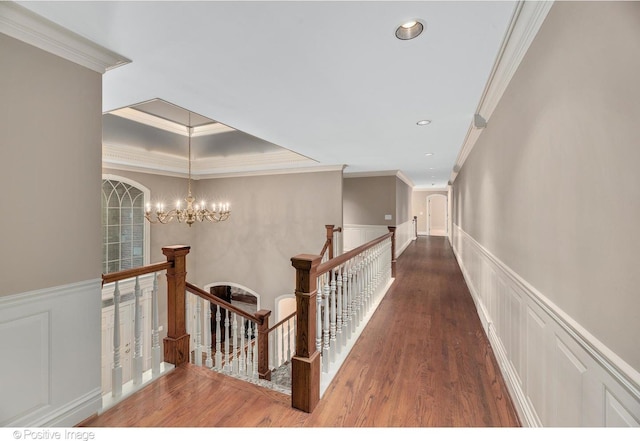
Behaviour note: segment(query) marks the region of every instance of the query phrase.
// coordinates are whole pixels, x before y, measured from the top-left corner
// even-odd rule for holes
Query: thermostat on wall
[[[385,220],[392,220],[392,215],[390,214],[386,214],[385,216]]]

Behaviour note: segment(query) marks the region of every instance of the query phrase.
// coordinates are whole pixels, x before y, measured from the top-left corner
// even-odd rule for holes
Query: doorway
[[[446,236],[448,233],[448,215],[447,196],[440,194],[427,196],[427,234],[431,236]]]

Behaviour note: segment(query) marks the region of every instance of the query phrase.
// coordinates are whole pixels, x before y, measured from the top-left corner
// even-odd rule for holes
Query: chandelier
[[[188,192],[187,196],[184,200],[186,203],[186,208],[181,208],[181,204],[178,200],[175,208],[165,212],[164,203],[158,203],[155,212],[152,212],[150,203],[146,205],[145,218],[151,223],[156,223],[167,224],[175,219],[180,223],[185,223],[190,226],[197,221],[201,222],[205,221],[218,222],[227,220],[230,215],[230,208],[228,203],[212,204],[209,209],[204,201],[197,202],[192,195],[191,188],[191,138],[193,131],[191,124],[191,112],[189,112],[188,139],[188,162],[189,166],[188,185]]]

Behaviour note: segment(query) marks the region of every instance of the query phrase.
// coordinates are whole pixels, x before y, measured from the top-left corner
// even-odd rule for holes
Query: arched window
[[[104,176],[102,182],[102,217],[103,239],[103,273],[110,273],[136,267],[142,266],[148,263],[148,228],[145,224],[144,213],[145,202],[149,194],[148,190],[135,182],[115,176]]]

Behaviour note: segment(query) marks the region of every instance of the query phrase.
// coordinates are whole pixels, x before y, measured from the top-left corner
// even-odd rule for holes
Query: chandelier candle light
[[[191,112],[189,112],[188,143],[188,160],[189,166],[188,189],[188,194],[185,200],[188,205],[184,209],[180,207],[180,201],[177,201],[175,208],[165,212],[164,203],[157,203],[156,210],[153,214],[151,208],[151,204],[146,204],[145,217],[150,223],[156,223],[167,224],[175,219],[181,223],[185,223],[190,226],[196,221],[201,222],[205,221],[218,222],[227,220],[230,215],[230,208],[228,203],[212,204],[210,210],[204,201],[197,203],[191,192],[191,136],[193,132],[193,127],[191,127]]]

